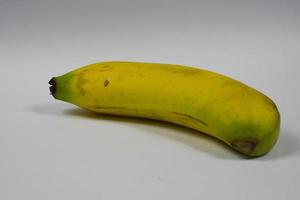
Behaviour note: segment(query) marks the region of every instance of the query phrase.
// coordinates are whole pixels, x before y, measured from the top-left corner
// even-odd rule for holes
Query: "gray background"
[[[31,0],[0,0],[0,67],[1,71],[0,86],[1,91],[0,132],[0,200],[117,199],[162,199],[187,199],[191,200],[208,199],[300,199],[299,187],[300,183],[299,89],[300,83],[299,73],[300,31],[300,1],[265,1],[261,0],[249,1],[126,1],[78,1],[56,0],[51,1]],[[171,63],[198,66],[236,78],[254,87],[270,96],[278,105],[282,118],[282,130],[278,143],[268,155],[255,159],[245,159],[225,146],[192,130],[169,124],[151,121],[94,115],[68,104],[54,100],[49,94],[47,83],[50,77],[59,75],[80,66],[90,63],[110,60],[120,60]]]

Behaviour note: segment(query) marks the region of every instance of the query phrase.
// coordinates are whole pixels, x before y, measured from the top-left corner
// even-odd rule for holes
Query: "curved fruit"
[[[259,156],[268,152],[274,145],[278,137],[280,126],[280,116],[275,104],[267,96],[240,82],[216,73],[196,68],[177,65],[150,63],[122,62],[103,62],[86,66],[57,77],[52,78],[49,83],[52,95],[57,99],[65,101],[95,112],[127,116],[147,118],[171,122],[198,130],[219,139],[243,154],[250,156]]]

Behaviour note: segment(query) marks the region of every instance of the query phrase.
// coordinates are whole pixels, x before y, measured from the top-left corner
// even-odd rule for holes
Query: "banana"
[[[270,151],[276,142],[280,131],[280,115],[276,106],[271,99],[258,91],[238,81],[222,75],[202,69],[178,65],[151,63],[127,62],[102,62],[85,66],[58,77],[54,77],[49,81],[51,94],[57,99],[74,104],[82,108],[100,113],[153,119],[170,122],[197,130],[219,139],[242,154],[253,157],[263,155]]]

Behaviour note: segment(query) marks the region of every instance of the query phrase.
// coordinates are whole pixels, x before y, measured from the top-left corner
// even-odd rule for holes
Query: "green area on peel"
[[[280,130],[280,115],[276,107],[277,116],[276,114],[275,120],[276,120],[274,124],[273,124],[265,135],[261,138],[261,142],[257,147],[253,153],[253,156],[258,156],[263,155],[270,151],[272,149],[276,142],[277,142]]]
[[[275,105],[275,107],[267,114],[271,115],[267,116],[271,120],[267,122],[258,120],[248,119],[243,122],[238,118],[225,119],[221,119],[218,123],[214,123],[215,132],[216,134],[215,136],[229,145],[246,155],[253,157],[260,156],[265,154],[270,151],[277,141],[280,129],[280,115]],[[273,112],[273,114],[270,113]]]
[[[56,82],[56,91],[54,95],[55,98],[60,100],[68,102],[72,102],[73,97],[72,94],[72,85],[74,80],[73,77],[72,73],[68,73],[61,76],[56,77],[54,78]]]

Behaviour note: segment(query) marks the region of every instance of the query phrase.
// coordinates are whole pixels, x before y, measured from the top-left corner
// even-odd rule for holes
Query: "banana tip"
[[[52,77],[48,83],[51,85],[49,88],[51,94],[55,99],[56,87],[56,82],[54,76],[53,79]]]

